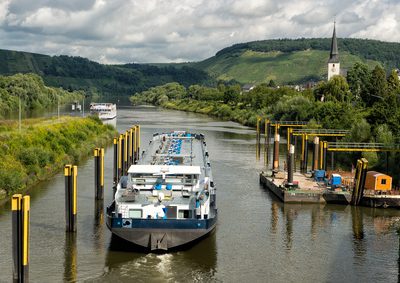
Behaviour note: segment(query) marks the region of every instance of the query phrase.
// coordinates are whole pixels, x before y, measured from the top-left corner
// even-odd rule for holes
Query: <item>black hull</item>
[[[364,195],[360,201],[360,205],[367,207],[384,208],[392,207],[393,208],[400,208],[400,198],[391,196],[366,196]]]
[[[131,219],[113,218],[109,215],[107,215],[106,223],[111,232],[118,237],[151,251],[164,250],[164,251],[177,248],[181,246],[185,246],[208,235],[216,226],[217,218],[197,220],[195,219],[175,220],[171,219]],[[121,221],[123,222],[129,221],[131,227],[118,227]]]

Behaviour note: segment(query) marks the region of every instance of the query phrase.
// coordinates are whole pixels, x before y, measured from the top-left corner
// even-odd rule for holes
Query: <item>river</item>
[[[187,249],[165,254],[142,253],[129,246],[113,240],[104,222],[104,212],[94,199],[94,164],[91,158],[78,164],[78,221],[76,236],[65,233],[64,198],[64,177],[61,173],[31,189],[30,260],[30,282],[37,282],[257,282],[397,282],[399,277],[399,237],[396,231],[400,210],[360,208],[332,205],[303,205],[283,204],[259,185],[258,173],[264,168],[263,161],[256,161],[254,130],[232,122],[220,121],[203,115],[162,109],[148,106],[118,109],[117,129],[122,132],[138,122],[141,126],[142,150],[153,133],[179,129],[205,133],[212,164],[214,178],[217,188],[217,200],[219,215],[217,227],[208,237]],[[11,228],[10,204],[0,209],[0,282],[10,282],[12,277]],[[106,149],[105,162],[105,193],[104,208],[112,199],[112,147]]]

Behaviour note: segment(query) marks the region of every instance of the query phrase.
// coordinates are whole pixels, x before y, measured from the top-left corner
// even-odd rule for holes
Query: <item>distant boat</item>
[[[128,176],[123,176],[118,184],[114,202],[107,209],[107,225],[111,232],[119,237],[150,250],[167,250],[190,243],[205,236],[215,228],[217,219],[216,196],[216,189],[212,178],[210,161],[203,134],[193,134],[182,131],[175,131],[167,134],[155,134],[149,145],[148,150],[142,155],[137,164],[132,165],[128,171]]]
[[[91,103],[90,106],[90,114],[92,115],[96,115],[102,120],[108,120],[116,118],[117,114],[116,104],[108,103]]]

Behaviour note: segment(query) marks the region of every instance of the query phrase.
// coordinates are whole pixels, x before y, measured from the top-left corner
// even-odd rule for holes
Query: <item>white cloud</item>
[[[323,1],[297,0],[221,0],[217,1],[201,0],[84,0],[34,0],[0,0],[0,35],[2,39],[0,48],[22,50],[39,53],[77,55],[107,63],[142,62],[162,62],[202,60],[215,54],[218,50],[236,43],[273,38],[330,37],[332,33],[332,22],[335,17],[338,24],[337,32],[339,37],[358,37],[392,41],[400,41],[399,25],[395,16],[400,14],[400,2],[396,0],[327,0]]]

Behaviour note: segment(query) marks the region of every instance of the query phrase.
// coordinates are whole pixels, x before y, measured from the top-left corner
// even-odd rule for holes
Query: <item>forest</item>
[[[388,144],[398,143],[400,133],[400,85],[397,73],[393,70],[388,77],[385,71],[380,65],[371,70],[365,65],[357,62],[348,72],[347,79],[341,76],[335,76],[328,82],[321,82],[313,89],[308,89],[300,91],[287,87],[276,88],[272,85],[263,84],[258,86],[249,92],[242,92],[240,85],[229,85],[219,84],[216,88],[197,85],[192,85],[187,88],[177,83],[171,83],[150,89],[132,96],[130,101],[134,104],[144,102],[169,108],[208,114],[222,119],[236,121],[245,125],[255,127],[258,116],[264,119],[277,120],[309,121],[311,127],[320,127],[328,129],[350,129],[352,135],[345,137],[344,141],[361,142],[378,142]],[[372,167],[381,168],[386,166],[385,158],[379,153],[363,153]],[[399,172],[400,155],[390,152],[390,172]],[[350,164],[360,156],[358,153],[344,155],[343,160]]]
[[[61,104],[76,100],[82,99],[84,92],[80,91],[67,91],[60,88],[48,87],[45,85],[43,79],[39,76],[35,74],[17,74],[12,76],[0,76],[0,118],[5,117],[13,112],[18,111],[19,105],[19,100],[21,100],[21,107],[23,111],[41,109],[54,105]]]

